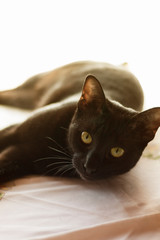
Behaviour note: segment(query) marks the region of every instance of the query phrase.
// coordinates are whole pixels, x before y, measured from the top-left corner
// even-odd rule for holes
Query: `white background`
[[[103,61],[115,64],[119,64],[124,62],[128,62],[131,70],[138,78],[143,86],[146,98],[146,107],[160,106],[159,81],[160,83],[160,1],[152,0],[53,0],[0,0],[0,90],[16,86],[21,83],[29,77],[37,73],[50,70],[54,68],[73,61],[84,60],[90,60]]]

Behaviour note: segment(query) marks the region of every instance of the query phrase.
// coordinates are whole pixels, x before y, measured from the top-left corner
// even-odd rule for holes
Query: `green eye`
[[[121,157],[124,153],[124,149],[123,149],[119,147],[115,147],[111,149],[111,154],[112,156],[117,158]]]
[[[89,133],[84,131],[85,132],[82,132],[81,136],[81,140],[86,144],[90,144],[92,142],[92,138],[90,134]]]

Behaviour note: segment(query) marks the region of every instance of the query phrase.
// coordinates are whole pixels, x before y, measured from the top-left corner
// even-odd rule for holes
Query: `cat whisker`
[[[69,164],[66,164],[60,167],[61,166],[59,166],[52,168],[45,172],[45,175],[47,175],[52,172],[56,170],[57,168],[58,170],[53,174],[56,175],[62,171],[64,170],[65,172],[66,168],[67,170],[69,166],[72,166],[73,169],[73,167],[71,163],[67,163]]]
[[[59,156],[53,156],[52,159],[63,160],[64,160],[68,161],[66,160],[71,161],[72,158],[68,157],[63,156],[65,157],[61,156],[63,157]]]
[[[69,162],[66,161],[63,161],[59,162],[55,162],[48,165],[47,166],[46,168],[48,168],[58,164],[60,165],[68,163],[68,164],[72,162],[68,161]]]
[[[51,150],[55,151],[68,157],[72,157],[67,153],[65,152],[50,146],[48,146]]]
[[[64,162],[71,162],[71,158],[67,157],[53,156],[49,157],[40,158],[33,161],[35,162],[38,162],[48,160],[56,160],[54,159],[59,160],[67,160]]]
[[[72,165],[69,167],[65,169],[67,170],[65,170],[60,174],[61,176],[70,171],[73,170],[73,166]]]
[[[66,149],[60,145],[57,141],[50,137],[45,137],[54,143],[62,150],[66,153]],[[69,154],[69,153],[68,152],[68,154]]]
[[[52,159],[55,159],[66,160],[70,161],[72,159],[68,157],[64,157],[56,156],[57,157],[52,157]]]
[[[45,137],[48,139],[53,142],[53,143],[57,145],[58,148],[50,146],[47,147],[57,153],[58,156],[52,156],[40,158],[34,161],[35,162],[45,161],[49,160],[49,164],[45,166],[45,167],[47,171],[43,174],[46,175],[55,175],[59,174],[64,175],[66,171],[67,172],[73,169],[72,161],[72,157],[70,153],[65,151],[67,150],[64,148],[58,143],[53,139],[50,137]]]
[[[51,160],[56,158],[54,157],[43,157],[45,158],[40,158],[33,161],[36,162],[47,160]]]
[[[50,173],[59,168],[59,166],[57,166],[57,167],[49,169],[49,170],[44,173],[44,175],[51,175],[48,173]],[[55,173],[54,175],[56,175]]]
[[[65,175],[63,174],[71,170],[72,168],[73,170],[73,165],[71,164],[67,164],[63,166],[55,173],[57,174],[55,175],[60,174],[60,176]]]

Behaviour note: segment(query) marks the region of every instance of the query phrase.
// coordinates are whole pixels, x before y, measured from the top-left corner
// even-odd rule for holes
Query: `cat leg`
[[[5,105],[21,108],[30,110],[36,108],[37,102],[41,96],[43,89],[38,88],[37,85],[38,83],[42,78],[40,74],[29,79],[24,83],[18,87],[10,90],[0,91],[0,104]]]
[[[13,90],[9,90],[0,92],[0,104],[5,105],[11,106],[14,107],[26,109],[31,110],[29,109],[34,109],[36,105],[35,102],[36,94],[32,92],[24,90],[14,89]]]
[[[32,174],[32,166],[29,166],[29,162],[27,165],[26,161],[24,164],[23,157],[23,152],[21,152],[21,150],[18,145],[14,145],[16,146],[11,146],[7,148],[0,153],[0,185],[8,181],[10,181],[24,176],[30,174]]]
[[[13,145],[15,145],[17,142],[16,130],[19,124],[15,124],[13,125],[12,125],[8,127],[1,130],[0,131],[0,153],[5,149],[10,146]]]

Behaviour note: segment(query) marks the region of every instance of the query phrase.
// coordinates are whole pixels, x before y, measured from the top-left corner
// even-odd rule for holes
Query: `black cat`
[[[30,174],[56,175],[74,177],[81,177],[82,179],[89,180],[101,179],[120,174],[125,173],[135,166],[148,142],[153,139],[157,130],[160,125],[160,108],[155,108],[142,112],[143,102],[143,93],[140,85],[136,78],[129,72],[120,67],[116,67],[105,63],[89,62],[78,62],[64,66],[53,71],[35,76],[17,88],[12,90],[0,92],[0,103],[17,107],[29,109],[39,108],[23,123],[14,125],[0,131],[0,183]],[[82,89],[82,84],[85,79],[85,81]]]

